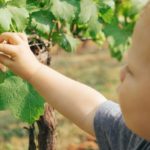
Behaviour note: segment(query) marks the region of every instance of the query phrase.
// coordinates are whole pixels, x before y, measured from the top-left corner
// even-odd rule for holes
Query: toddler
[[[150,5],[147,5],[141,15],[135,27],[132,39],[132,44],[128,51],[128,57],[126,65],[122,70],[120,75],[121,83],[118,89],[119,100],[119,104],[110,101],[98,92],[95,90],[81,83],[71,79],[44,65],[37,60],[29,48],[27,37],[21,33],[4,33],[0,35],[0,63],[9,68],[16,74],[31,83],[40,94],[44,97],[46,101],[61,113],[72,121],[82,129],[88,133],[97,137],[96,138],[101,150],[150,150],[150,78]],[[7,40],[7,44],[3,42]]]

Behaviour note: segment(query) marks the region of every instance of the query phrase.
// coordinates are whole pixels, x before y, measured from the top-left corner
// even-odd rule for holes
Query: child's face
[[[135,28],[132,40],[132,45],[128,52],[128,55],[127,64],[123,69],[121,72],[121,84],[118,91],[119,96],[119,100],[123,114],[126,124],[130,129],[139,135],[148,140],[150,140],[150,9],[148,6],[145,11],[142,14]]]

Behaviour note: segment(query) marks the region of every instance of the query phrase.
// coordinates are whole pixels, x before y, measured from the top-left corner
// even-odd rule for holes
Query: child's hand
[[[41,64],[36,58],[33,54],[29,47],[27,37],[25,34],[21,33],[8,33],[8,32],[0,35],[0,63],[1,63],[9,68],[16,74],[27,80],[31,80],[30,79],[36,71],[40,68]]]

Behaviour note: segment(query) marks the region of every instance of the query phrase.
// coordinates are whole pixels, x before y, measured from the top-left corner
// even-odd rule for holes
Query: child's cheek
[[[130,92],[130,86],[129,86],[128,79],[126,78],[120,84],[118,88],[118,97],[119,97],[119,102],[121,102],[124,101],[125,99],[127,99],[128,95],[130,94],[128,92]],[[129,90],[129,91],[128,91]]]
[[[132,113],[134,110],[136,99],[136,90],[134,86],[130,77],[125,77],[127,78],[123,81],[125,82],[122,82],[119,88],[118,95],[120,105],[123,115],[126,119],[130,118]]]

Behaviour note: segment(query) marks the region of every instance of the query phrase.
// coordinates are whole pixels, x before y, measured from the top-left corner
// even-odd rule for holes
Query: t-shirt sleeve
[[[94,120],[94,125],[96,137],[101,150],[132,150],[137,149],[141,146],[146,144],[147,145],[149,144],[143,139],[139,137],[128,129],[126,126],[124,121],[122,115],[120,108],[118,104],[111,101],[106,101],[108,102],[104,102],[97,110]],[[141,150],[143,148],[139,149]]]

